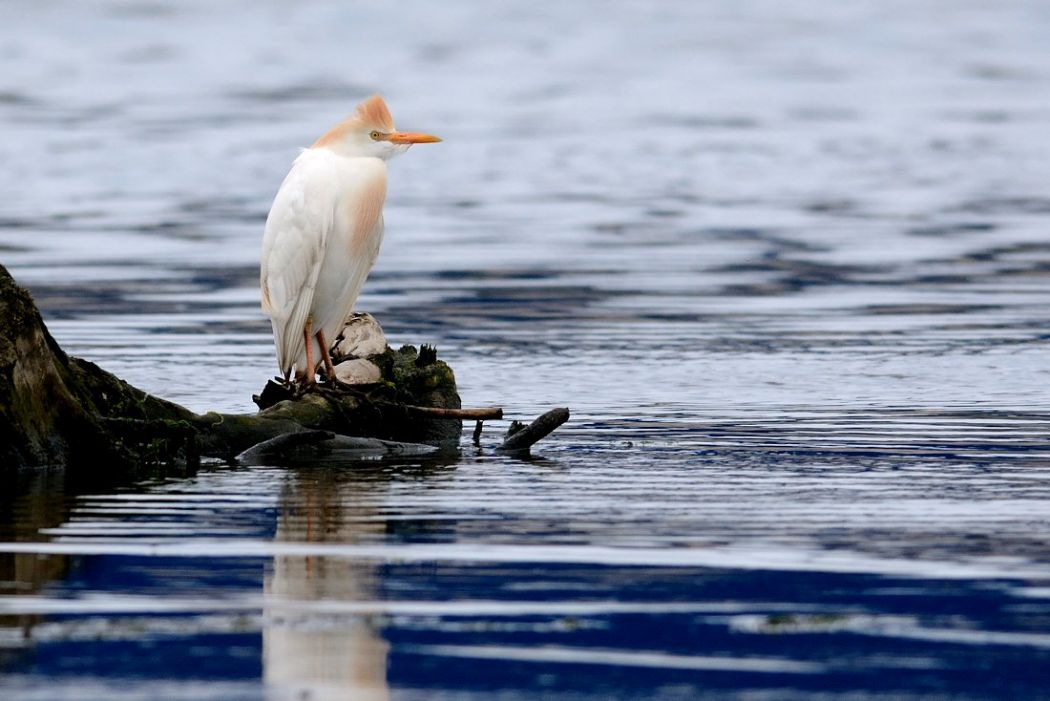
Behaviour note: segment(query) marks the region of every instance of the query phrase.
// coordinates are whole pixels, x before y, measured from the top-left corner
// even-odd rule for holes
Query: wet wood
[[[504,416],[500,407],[462,409],[452,370],[430,346],[389,348],[367,358],[381,370],[381,381],[372,384],[291,386],[272,381],[254,399],[260,408],[256,414],[197,413],[134,387],[89,361],[67,356],[49,334],[30,296],[0,265],[0,470],[47,466],[75,467],[88,473],[170,465],[194,466],[204,457],[232,462],[250,450],[249,456],[281,454],[307,445],[323,445],[326,451],[349,455],[362,451],[416,455],[458,445],[464,419],[495,420]],[[508,439],[499,450],[514,451],[526,449],[559,425],[549,418],[524,430],[522,437]]]
[[[512,424],[502,445],[497,448],[497,452],[512,453],[527,452],[536,443],[544,438],[571,418],[568,408],[555,408],[541,415],[530,424],[526,426],[517,421]]]
[[[236,456],[236,462],[243,464],[248,464],[258,460],[284,455],[291,451],[306,446],[316,445],[334,438],[336,434],[326,431],[298,431],[300,432],[284,433],[256,444]]]
[[[410,406],[406,405],[406,409],[410,412],[419,415],[444,418],[457,419],[497,420],[503,418],[503,411],[502,407],[478,408],[456,409],[447,409],[428,407]]]
[[[235,462],[242,465],[316,463],[320,460],[333,461],[357,460],[376,457],[393,456],[421,456],[435,454],[441,449],[430,445],[389,441],[374,438],[342,436],[325,431],[304,431],[277,436],[252,447],[235,457]]]

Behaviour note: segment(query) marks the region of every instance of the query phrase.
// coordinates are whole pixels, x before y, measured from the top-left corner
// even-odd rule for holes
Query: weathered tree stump
[[[463,428],[459,417],[428,415],[413,408],[460,409],[453,371],[430,348],[405,346],[397,350],[386,348],[368,359],[379,371],[378,381],[350,386],[335,383],[287,391],[253,415],[198,413],[138,389],[88,361],[66,355],[50,335],[28,292],[14,282],[7,270],[0,265],[0,470],[50,466],[117,469],[155,465],[196,465],[202,456],[230,460],[253,446],[282,435],[308,431],[328,431],[341,436],[365,437],[399,443],[455,445]]]
[[[320,385],[295,386],[272,380],[254,400],[260,408],[256,414],[198,413],[143,391],[88,361],[66,355],[50,335],[28,292],[14,282],[7,270],[0,265],[0,471],[49,466],[76,468],[78,474],[114,474],[158,467],[196,467],[203,457],[252,464],[288,457],[331,456],[348,459],[391,455],[418,456],[458,446],[463,419],[471,419],[479,421],[502,418],[502,408],[462,409],[453,371],[430,346],[390,348],[376,321],[367,314],[353,315],[334,344],[335,377]],[[509,436],[496,451],[520,455],[568,419],[568,409],[550,411],[519,432]]]

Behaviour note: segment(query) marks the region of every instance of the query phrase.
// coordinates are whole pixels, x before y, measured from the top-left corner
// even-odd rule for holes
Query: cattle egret
[[[271,319],[279,367],[287,381],[293,373],[297,381],[312,384],[319,361],[323,363],[327,379],[336,378],[328,348],[345,321],[378,254],[384,230],[383,209],[387,186],[386,160],[407,150],[412,144],[439,142],[433,135],[397,131],[385,102],[378,94],[359,104],[354,114],[328,131],[298,156],[275,197],[266,222],[262,248],[261,275],[262,307]]]

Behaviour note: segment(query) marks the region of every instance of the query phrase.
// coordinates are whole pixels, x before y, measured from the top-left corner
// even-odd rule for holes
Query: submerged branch
[[[571,417],[568,408],[555,408],[541,415],[526,427],[517,422],[513,423],[502,445],[497,448],[498,452],[510,453],[527,451],[536,443],[544,438],[567,421]]]

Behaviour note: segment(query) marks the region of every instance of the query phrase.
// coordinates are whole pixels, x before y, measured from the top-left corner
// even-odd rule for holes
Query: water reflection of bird
[[[385,102],[378,94],[361,103],[354,114],[331,129],[299,155],[277,193],[267,219],[263,241],[261,269],[262,307],[271,318],[279,367],[287,380],[293,372],[298,381],[312,384],[318,362],[323,362],[327,377],[334,378],[328,347],[351,309],[378,254],[384,230],[382,210],[387,190],[386,160],[407,150],[412,144],[441,141],[432,135],[397,131]]]

